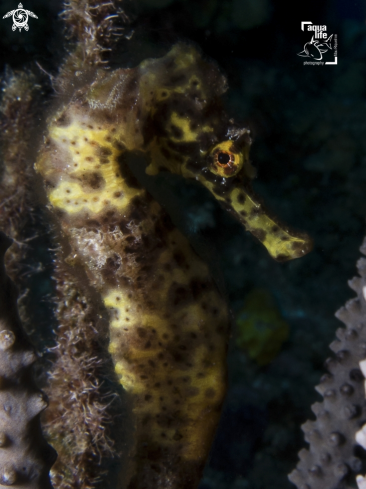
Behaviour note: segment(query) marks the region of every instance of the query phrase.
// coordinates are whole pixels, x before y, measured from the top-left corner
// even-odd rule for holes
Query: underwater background
[[[356,263],[365,229],[366,203],[366,82],[366,2],[341,0],[294,2],[263,0],[143,0],[136,5],[135,35],[115,59],[116,65],[134,66],[144,58],[163,56],[176,41],[193,43],[227,75],[229,86],[226,96],[227,112],[250,129],[254,141],[250,157],[258,172],[253,187],[274,214],[293,228],[307,232],[314,239],[314,250],[302,259],[280,264],[273,261],[262,246],[236,222],[203,189],[172,176],[142,177],[152,194],[167,207],[176,223],[189,238],[196,250],[208,263],[219,287],[229,302],[232,315],[232,334],[229,358],[229,389],[215,443],[199,489],[294,489],[286,477],[296,464],[298,451],[306,445],[299,425],[314,417],[309,406],[322,398],[314,389],[324,371],[324,361],[331,354],[328,346],[341,324],[333,315],[353,294],[346,283],[356,272]],[[61,2],[29,1],[23,6],[37,14],[38,20],[31,19],[29,32],[12,32],[10,19],[0,21],[1,70],[18,69],[38,63],[46,73],[53,74],[64,55],[62,23],[57,16],[62,9]],[[55,326],[49,299],[52,294],[52,253],[45,232],[40,231],[29,273],[23,280],[29,290],[26,300],[33,305],[34,316],[32,337],[39,350],[53,343],[52,330]],[[328,35],[338,34],[338,63],[334,65],[304,65],[305,58],[298,56],[312,36],[300,29],[302,20],[326,26]],[[15,8],[16,0],[1,2],[1,16]]]

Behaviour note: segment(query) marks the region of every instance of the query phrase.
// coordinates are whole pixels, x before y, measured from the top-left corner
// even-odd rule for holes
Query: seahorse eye
[[[216,154],[218,164],[221,166],[225,166],[230,162],[235,161],[235,157],[233,154],[224,152],[220,152]]]
[[[241,169],[243,165],[243,155],[239,153],[233,151],[233,141],[226,141],[217,145],[211,150],[209,155],[210,163],[210,169],[213,173],[226,178],[231,177],[237,174]]]

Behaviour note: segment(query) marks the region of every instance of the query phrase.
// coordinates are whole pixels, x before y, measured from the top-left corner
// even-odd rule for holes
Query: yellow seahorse
[[[192,489],[197,486],[214,435],[226,389],[226,355],[228,332],[228,315],[226,306],[209,275],[207,266],[196,256],[185,237],[176,229],[162,208],[133,177],[125,157],[129,151],[145,155],[149,175],[165,170],[199,181],[264,244],[274,258],[281,261],[303,256],[310,250],[311,244],[308,236],[292,233],[268,215],[252,193],[249,184],[254,174],[248,156],[251,140],[248,130],[235,125],[225,114],[220,97],[226,89],[226,81],[216,66],[204,60],[195,48],[179,43],[164,58],[147,60],[134,69],[118,69],[112,72],[98,71],[93,82],[76,91],[70,102],[49,119],[47,135],[35,167],[43,177],[49,201],[58,218],[71,250],[68,261],[85,269],[89,282],[99,293],[110,314],[110,350],[121,385],[131,397],[136,430],[127,485],[129,489],[167,488]]]

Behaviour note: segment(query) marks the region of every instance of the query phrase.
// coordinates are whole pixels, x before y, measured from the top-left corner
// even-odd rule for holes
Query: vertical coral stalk
[[[290,481],[294,483],[299,489],[305,488],[318,489],[346,489],[353,486],[356,474],[365,472],[365,458],[356,442],[355,435],[364,422],[366,415],[366,408],[363,382],[364,378],[358,364],[366,357],[366,328],[365,324],[366,310],[365,290],[366,284],[366,258],[361,258],[357,264],[360,276],[356,277],[349,281],[349,286],[357,293],[357,297],[348,301],[344,306],[336,312],[336,317],[344,323],[347,328],[339,328],[336,332],[337,340],[333,341],[329,347],[336,355],[326,361],[327,372],[322,378],[316,389],[323,397],[323,402],[318,402],[312,405],[312,410],[316,416],[316,421],[308,421],[302,426],[305,436],[305,440],[310,444],[309,449],[302,449],[299,453],[300,460],[297,466],[289,476]],[[366,255],[366,244],[365,240],[360,251]]]

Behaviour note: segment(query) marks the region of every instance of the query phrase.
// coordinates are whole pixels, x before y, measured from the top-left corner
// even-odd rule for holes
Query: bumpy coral
[[[37,357],[25,334],[19,319],[16,306],[17,293],[14,285],[6,275],[3,261],[5,252],[11,242],[4,234],[0,232],[0,407],[0,487],[6,487],[10,486],[16,488],[26,487],[30,489],[44,489],[51,488],[49,476],[49,470],[55,459],[55,452],[45,441],[42,434],[40,424],[40,413],[48,406],[44,396],[37,388],[32,377],[32,366]]]
[[[289,475],[289,479],[300,489],[349,489],[355,480],[355,475],[365,471],[365,458],[361,448],[357,444],[355,435],[364,423],[366,416],[366,408],[364,386],[364,378],[358,364],[366,357],[366,302],[363,290],[366,285],[366,258],[361,258],[357,264],[360,277],[354,277],[349,283],[350,287],[357,293],[357,297],[349,301],[336,313],[336,317],[345,323],[346,327],[338,329],[336,333],[338,339],[329,346],[336,353],[335,357],[328,359],[326,365],[329,372],[322,377],[321,383],[316,389],[324,398],[323,403],[315,403],[311,408],[317,417],[316,421],[307,421],[302,427],[305,434],[305,439],[310,445],[308,450],[304,449],[299,452],[300,461],[294,471]],[[362,253],[366,255],[366,240],[360,249]]]

